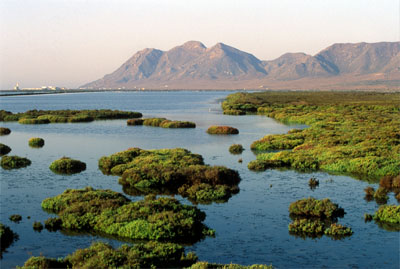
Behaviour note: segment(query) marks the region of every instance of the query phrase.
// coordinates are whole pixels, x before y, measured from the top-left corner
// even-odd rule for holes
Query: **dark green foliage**
[[[141,200],[136,202],[132,202],[121,194],[108,190],[97,190],[87,187],[86,189],[74,190],[69,189],[60,195],[50,198],[45,199],[42,203],[42,208],[50,212],[58,214],[62,222],[62,228],[66,229],[101,233],[128,239],[162,240],[194,242],[206,236],[213,236],[215,233],[201,222],[205,219],[205,213],[195,207],[181,204],[176,199],[163,197],[157,199],[153,196],[146,196],[145,200]]]
[[[62,158],[53,162],[52,163],[49,168],[54,172],[56,173],[63,174],[69,174],[78,173],[82,171],[86,170],[86,164],[83,162],[66,157],[62,157]]]
[[[23,124],[43,124],[50,123],[83,122],[89,122],[95,120],[118,119],[138,118],[142,117],[142,114],[138,112],[124,111],[104,109],[99,110],[32,110],[22,113],[18,113],[14,114],[10,112],[2,110],[0,112],[0,121],[18,121]]]
[[[137,244],[133,246],[123,245],[120,248],[116,249],[105,243],[101,242],[95,242],[88,248],[76,250],[73,254],[69,255],[65,258],[57,259],[51,259],[43,257],[32,257],[26,261],[22,268],[180,268],[189,267],[197,261],[197,256],[193,253],[189,253],[185,256],[184,248],[178,244],[168,243],[150,242]]]
[[[238,93],[229,95],[222,105],[224,110],[239,110],[245,112],[253,112],[255,107],[257,112],[286,123],[301,123],[311,126],[303,131],[296,130],[284,135],[269,135],[253,143],[252,150],[291,149],[287,154],[271,153],[259,154],[255,162],[260,164],[251,164],[250,167],[260,169],[275,168],[269,164],[262,164],[271,160],[281,160],[282,167],[289,167],[302,170],[321,170],[377,177],[389,175],[395,176],[400,174],[400,117],[398,117],[400,110],[400,93],[338,92],[295,92]]]
[[[11,153],[11,148],[8,146],[4,144],[0,143],[0,156],[2,156],[8,154],[10,151]]]
[[[131,119],[127,120],[127,125],[132,125],[134,126],[139,125],[143,125],[143,121],[145,120],[142,119]]]
[[[4,127],[0,127],[0,135],[7,135],[11,133],[11,130],[8,128]]]
[[[240,144],[232,144],[229,148],[229,152],[233,154],[241,154],[244,150],[243,146]]]
[[[162,122],[168,119],[165,118],[146,118],[145,120],[144,118],[143,125],[150,126],[159,127]]]
[[[315,189],[318,185],[319,187],[319,180],[315,179],[317,178],[312,177],[311,179],[310,177],[308,184],[311,189]]]
[[[160,123],[160,127],[165,128],[195,128],[196,126],[196,124],[192,122],[186,121],[175,121],[165,120]]]
[[[30,147],[39,148],[43,147],[45,143],[44,139],[40,138],[30,138],[28,142],[28,143]]]
[[[197,262],[190,267],[190,269],[273,269],[273,266],[271,265],[267,265],[257,264],[245,266],[244,265],[232,264],[219,264],[204,262]]]
[[[239,174],[235,171],[221,166],[211,166],[205,165],[201,156],[184,149],[179,149],[144,150],[137,148],[131,148],[131,149],[100,158],[99,163],[99,168],[106,174],[122,175],[119,181],[121,184],[130,188],[130,194],[135,193],[134,188],[138,194],[154,193],[165,194],[179,194],[194,202],[208,203],[214,201],[225,201],[234,194],[239,191],[238,184],[240,180]]]
[[[244,115],[247,113],[245,112],[240,110],[230,109],[226,109],[228,110],[224,110],[223,113],[223,114],[230,115]]]
[[[291,223],[289,225],[289,232],[296,234],[318,235],[320,235],[324,233],[325,225],[322,221],[318,220],[302,219],[296,219]]]
[[[373,220],[373,215],[372,215],[365,213],[364,216],[364,220],[365,222],[369,222]]]
[[[13,214],[15,215],[11,215],[9,218],[11,221],[19,223],[17,222],[20,222],[22,220],[22,216],[17,214]]]
[[[376,220],[382,222],[386,222],[398,225],[398,229],[400,230],[400,205],[396,206],[397,205],[383,205],[379,207],[379,208],[375,213],[373,217]]]
[[[207,133],[210,134],[219,134],[223,135],[234,134],[239,134],[239,130],[233,127],[227,126],[218,126],[212,125],[214,126],[210,126],[207,130]]]
[[[62,225],[62,220],[59,218],[49,218],[44,222],[45,226],[46,229],[50,231],[56,231],[60,229],[61,229]]]
[[[333,220],[338,217],[342,217],[345,213],[343,209],[338,206],[338,205],[333,203],[327,198],[320,200],[310,197],[312,198],[304,198],[290,204],[289,209],[289,213],[297,216],[310,217],[317,217],[323,219],[328,219]]]
[[[18,240],[18,235],[12,231],[9,227],[1,223],[0,224],[0,258],[2,258],[2,254],[5,250],[7,248],[15,241]]]
[[[326,230],[325,228],[324,234],[329,236],[340,237],[349,236],[353,234],[353,233],[352,229],[343,225],[335,223],[332,223]]]
[[[15,156],[3,156],[1,159],[1,167],[4,169],[16,169],[25,167],[30,165],[31,163],[32,162],[28,159],[23,157]]]
[[[39,233],[42,229],[43,231],[43,224],[40,222],[35,221],[33,224],[33,228],[35,231],[39,231]]]

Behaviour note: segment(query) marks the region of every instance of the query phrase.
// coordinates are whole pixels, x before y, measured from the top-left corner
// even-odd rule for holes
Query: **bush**
[[[162,122],[168,119],[164,118],[146,118],[148,119],[144,119],[143,124],[143,125],[150,126],[159,127]]]
[[[333,203],[327,198],[320,200],[310,197],[312,198],[304,198],[290,204],[289,209],[289,213],[297,216],[312,217],[317,217],[323,219],[328,219],[333,220],[338,217],[342,217],[345,213],[343,209],[338,206],[338,205]]]
[[[17,121],[21,124],[47,124],[51,122],[47,119],[28,118],[22,118]]]
[[[373,217],[376,220],[381,222],[385,222],[392,223],[398,225],[398,228],[400,228],[400,205],[396,206],[397,205],[383,205],[379,207],[379,208],[375,213]]]
[[[86,170],[86,164],[83,162],[66,157],[62,157],[62,158],[51,163],[50,167],[49,167],[54,173],[67,174],[79,173],[80,172]]]
[[[49,218],[44,222],[45,226],[46,229],[50,231],[56,231],[60,229],[61,229],[62,225],[62,220],[59,218]]]
[[[229,152],[233,154],[241,154],[244,150],[243,146],[240,144],[234,144],[229,147]]]
[[[338,237],[349,236],[353,234],[353,233],[352,229],[343,225],[335,223],[332,223],[329,228],[325,229],[324,234],[330,236]]]
[[[105,174],[123,175],[118,181],[123,185],[130,188],[130,193],[135,193],[131,188],[136,188],[139,194],[155,193],[162,194],[179,194],[195,203],[208,203],[214,201],[227,201],[231,196],[239,191],[238,185],[240,181],[239,175],[236,171],[220,166],[211,166],[205,165],[201,156],[184,149],[179,149],[144,150],[137,148],[131,148],[131,149],[100,158],[99,163],[99,167]]]
[[[259,264],[248,265],[228,264],[220,264],[204,262],[197,262],[190,267],[190,269],[271,269],[275,268],[271,265],[267,265]]]
[[[196,126],[196,124],[192,122],[186,121],[175,121],[165,120],[160,123],[160,127],[165,128],[195,128]]]
[[[8,128],[4,127],[0,127],[0,135],[7,135],[11,133],[11,130]]]
[[[319,220],[299,219],[297,219],[293,221],[295,222],[290,223],[289,226],[289,232],[296,234],[300,234],[317,235],[323,234],[325,226],[323,222]]]
[[[98,190],[88,187],[84,189],[74,190],[69,189],[57,196],[45,199],[41,204],[43,209],[49,212],[58,214],[62,222],[62,228],[72,230],[100,233],[127,239],[153,240],[162,241],[166,240],[171,241],[178,241],[195,242],[206,236],[214,236],[214,231],[210,229],[202,223],[205,218],[205,213],[195,207],[181,204],[176,199],[163,197],[156,199],[155,196],[148,196],[143,200],[132,202],[127,198],[121,194],[108,190]]]
[[[16,222],[20,222],[22,220],[22,216],[17,214],[13,214],[15,215],[11,215],[9,218],[11,221]]]
[[[1,159],[1,167],[4,169],[17,169],[25,167],[30,165],[31,163],[32,162],[28,159],[23,157],[15,156],[3,156]]]
[[[30,147],[39,148],[43,147],[45,143],[44,139],[40,138],[30,138],[28,142],[28,143]]]
[[[213,125],[215,126],[211,126],[207,129],[207,133],[210,134],[220,134],[224,135],[233,134],[239,134],[239,130],[233,127],[227,126],[217,126]]]
[[[0,143],[0,156],[2,156],[8,154],[11,150],[11,148],[4,144]]]
[[[145,120],[142,119],[131,119],[127,120],[127,125],[134,125],[132,126],[139,125],[143,125],[143,121]]]
[[[308,184],[311,189],[315,189],[318,185],[319,187],[319,180],[317,180],[317,179],[313,177],[309,179]]]
[[[116,249],[105,243],[101,242],[95,242],[88,248],[76,250],[73,254],[69,255],[65,258],[55,259],[51,259],[43,257],[32,257],[26,261],[22,268],[181,268],[188,267],[197,261],[197,256],[193,253],[189,253],[185,255],[183,246],[171,243],[162,243],[156,242],[138,243],[133,246],[123,245],[120,248]]]
[[[43,224],[40,222],[35,221],[33,224],[33,228],[35,231],[39,231],[39,233],[42,229],[43,231]]]

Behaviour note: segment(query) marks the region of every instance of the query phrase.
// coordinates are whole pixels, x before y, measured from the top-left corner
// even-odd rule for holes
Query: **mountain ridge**
[[[356,43],[336,43],[322,50],[313,56],[302,52],[294,53],[286,53],[273,60],[263,61],[251,54],[223,43],[218,43],[208,48],[199,41],[188,41],[165,52],[154,48],[147,48],[139,51],[132,56],[115,71],[99,79],[81,86],[80,88],[93,89],[115,88],[130,89],[144,88],[153,89],[236,89],[244,88],[251,89],[265,88],[272,89],[355,89],[359,88],[400,89],[400,42]]]

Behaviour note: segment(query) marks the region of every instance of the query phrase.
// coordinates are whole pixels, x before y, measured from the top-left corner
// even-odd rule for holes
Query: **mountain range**
[[[321,51],[314,56],[303,53],[287,53],[274,60],[262,61],[251,54],[221,43],[208,48],[199,41],[190,41],[166,51],[151,48],[147,48],[136,53],[112,73],[106,75],[102,78],[81,86],[80,88],[93,89],[192,89],[334,89],[400,89],[400,42],[358,43],[342,43],[334,44]]]

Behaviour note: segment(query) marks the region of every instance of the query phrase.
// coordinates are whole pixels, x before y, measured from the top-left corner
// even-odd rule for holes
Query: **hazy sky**
[[[230,0],[108,0],[0,0],[0,89],[12,88],[18,81],[21,87],[39,87],[43,85],[65,86],[70,88],[77,87],[112,72],[137,51],[147,47],[168,50],[189,40],[197,40],[202,42],[208,47],[221,42],[253,54],[262,61],[276,58],[286,52],[302,52],[313,54],[334,43],[359,42],[400,41],[400,0],[244,0],[240,1]]]

